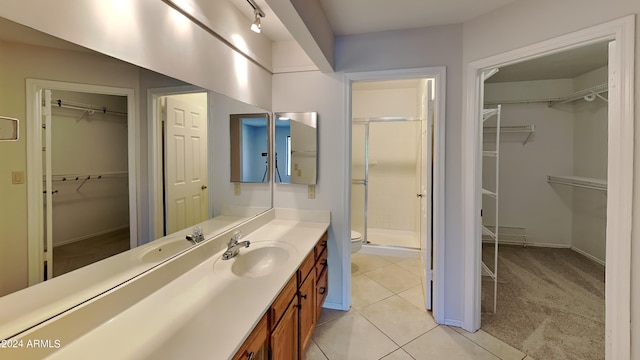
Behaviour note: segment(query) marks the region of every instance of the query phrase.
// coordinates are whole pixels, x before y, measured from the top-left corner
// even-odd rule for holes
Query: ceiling
[[[318,0],[324,10],[335,35],[346,35],[393,30],[417,28],[440,25],[461,23],[515,1],[510,0],[398,0]]]

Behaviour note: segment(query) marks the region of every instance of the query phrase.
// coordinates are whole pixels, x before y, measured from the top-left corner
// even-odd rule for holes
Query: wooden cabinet
[[[311,339],[323,303],[326,297],[328,289],[327,246],[327,232],[322,237],[306,257],[296,272],[287,283],[271,306],[267,313],[232,360],[267,359],[267,348],[270,353],[269,359],[278,360],[297,360],[303,358]]]
[[[317,320],[316,311],[316,293],[315,289],[316,285],[314,270],[310,272],[302,283],[298,290],[299,294],[299,309],[300,323],[299,321],[300,335],[299,345],[300,353],[300,358],[302,358],[306,351],[310,342]]]
[[[299,320],[298,309],[297,286],[297,275],[294,275],[287,283],[271,306],[270,311],[270,321],[271,336],[270,341],[271,359],[293,360],[298,359],[299,354],[298,339]]]
[[[232,359],[235,360],[268,360],[268,339],[269,335],[268,322],[268,318],[266,314],[260,321]]]

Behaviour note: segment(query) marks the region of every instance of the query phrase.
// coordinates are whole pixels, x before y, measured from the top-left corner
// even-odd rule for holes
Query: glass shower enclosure
[[[379,118],[352,119],[352,205],[351,218],[352,230],[361,234],[365,246],[379,246],[409,249],[420,249],[419,235],[420,229],[421,163],[420,159],[422,123],[419,119],[400,117],[383,117]]]

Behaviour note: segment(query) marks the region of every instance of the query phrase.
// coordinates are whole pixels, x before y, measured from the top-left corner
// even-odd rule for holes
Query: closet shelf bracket
[[[602,191],[607,191],[607,181],[603,179],[589,178],[585,177],[571,176],[556,176],[549,175],[547,178],[547,182],[551,184],[553,183],[558,184],[590,189]]]

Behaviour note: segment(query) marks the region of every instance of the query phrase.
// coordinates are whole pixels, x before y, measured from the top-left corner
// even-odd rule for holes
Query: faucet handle
[[[193,229],[193,234],[197,236],[203,235],[203,231],[201,226],[195,226]]]
[[[234,238],[235,242],[237,242],[242,238],[242,234],[241,231],[237,230],[236,230],[233,235],[233,240]]]

